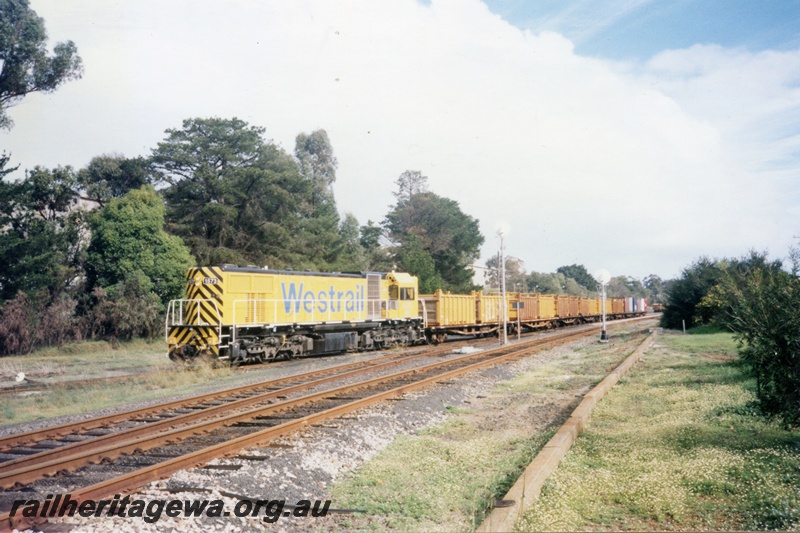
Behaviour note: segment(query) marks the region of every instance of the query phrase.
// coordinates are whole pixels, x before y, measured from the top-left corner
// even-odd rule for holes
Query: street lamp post
[[[595,278],[601,286],[602,294],[601,300],[602,316],[602,328],[600,342],[608,342],[608,338],[606,328],[606,286],[610,280],[610,274],[608,270],[604,269],[599,269],[594,276]]]
[[[508,233],[509,229],[506,223],[499,223],[496,229],[497,234],[500,238],[500,253],[501,275],[502,312],[502,327],[503,331],[502,344],[504,345],[508,343],[507,332],[508,312],[507,307],[505,269],[504,246],[504,236]]]

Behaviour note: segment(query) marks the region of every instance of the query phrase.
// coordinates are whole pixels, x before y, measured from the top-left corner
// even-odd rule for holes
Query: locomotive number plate
[[[218,278],[211,278],[207,277],[203,279],[203,284],[206,285],[214,285],[218,284],[219,280]]]

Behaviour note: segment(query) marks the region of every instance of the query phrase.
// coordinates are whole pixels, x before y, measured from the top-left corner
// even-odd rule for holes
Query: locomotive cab
[[[404,319],[418,316],[417,292],[418,282],[417,278],[408,274],[392,272],[386,275],[386,279],[388,283],[388,292],[386,301],[388,309],[385,309],[384,317],[390,319]]]

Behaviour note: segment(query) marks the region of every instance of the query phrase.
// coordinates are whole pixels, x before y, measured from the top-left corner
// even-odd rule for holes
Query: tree
[[[717,311],[707,306],[699,306],[702,299],[721,281],[723,272],[722,264],[718,261],[714,261],[706,257],[702,257],[694,263],[683,270],[681,277],[672,283],[667,293],[667,302],[660,322],[665,328],[680,329],[685,324],[687,328],[710,323]]]
[[[72,210],[77,194],[75,190],[75,175],[71,167],[60,167],[50,170],[35,166],[21,182],[7,182],[0,180],[0,301],[14,298],[20,290],[31,296],[43,289],[54,299],[80,278],[85,244],[81,237],[86,230],[85,213]]]
[[[52,56],[48,56],[45,44],[47,36],[43,19],[30,9],[28,0],[0,0],[0,90],[0,128],[10,129],[14,122],[7,116],[7,109],[17,103],[26,95],[33,92],[53,92],[64,82],[82,77],[82,62],[72,41],[68,41],[56,44]]]
[[[505,256],[505,264],[506,286],[507,291],[527,291],[527,276],[524,267],[524,262],[520,259],[510,256]],[[487,282],[488,288],[501,289],[501,274],[499,254],[488,259],[486,265],[488,271]]]
[[[184,120],[182,129],[167,129],[167,137],[153,152],[151,160],[161,182],[169,185],[163,192],[167,206],[167,221],[170,231],[183,237],[200,264],[238,263],[300,268],[314,268],[318,262],[325,263],[327,258],[320,259],[316,254],[327,252],[324,239],[315,235],[321,225],[330,230],[329,220],[319,225],[319,217],[309,211],[301,215],[304,205],[310,205],[313,184],[300,175],[296,161],[276,145],[263,141],[264,128],[251,126],[239,119],[198,118]],[[338,232],[338,217],[331,226],[335,236]]]
[[[583,265],[574,264],[566,266],[561,266],[555,271],[562,274],[567,278],[571,278],[584,288],[590,291],[597,291],[597,282],[594,278]]]
[[[441,275],[444,289],[456,292],[467,292],[475,288],[472,278],[473,273],[469,265],[478,258],[480,247],[484,240],[476,219],[462,212],[457,202],[429,192],[413,194],[410,198],[399,199],[395,207],[387,214],[384,224],[388,231],[391,239],[402,247],[412,236],[417,240],[419,248],[429,254],[435,263],[436,269]]]
[[[8,174],[18,169],[19,165],[12,167],[6,168],[6,166],[10,160],[11,155],[4,152],[0,155],[0,181]]]
[[[400,246],[399,259],[403,270],[418,277],[419,289],[420,294],[432,294],[438,289],[442,288],[444,285],[441,275],[437,270],[434,260],[426,251],[422,249],[417,238],[412,235]]]
[[[800,257],[794,250],[791,255],[791,272],[784,271],[781,261],[768,261],[766,254],[751,252],[749,256],[728,262],[721,280],[714,290],[721,303],[718,309],[724,316],[723,321],[734,333],[741,346],[740,353],[756,379],[756,394],[762,411],[769,416],[778,418],[788,427],[800,427],[800,329]]]
[[[405,200],[409,200],[414,195],[427,192],[427,178],[419,171],[406,170],[400,175],[396,181],[397,189],[393,194],[398,202]]]
[[[121,198],[128,192],[153,182],[147,161],[141,157],[129,159],[119,154],[113,154],[94,157],[85,168],[77,173],[78,183],[83,189],[88,197],[98,202],[101,206],[106,205],[112,198]]]
[[[348,213],[342,221],[339,227],[339,248],[335,250],[336,258],[333,268],[337,271],[361,271],[367,269],[367,261],[365,251],[360,242],[360,229],[358,221],[354,215]]]
[[[122,199],[114,199],[105,207],[94,214],[91,219],[92,236],[87,252],[86,266],[89,289],[113,287],[121,283],[136,272],[140,272],[147,282],[136,282],[137,291],[143,286],[156,294],[163,305],[175,298],[181,297],[184,291],[186,270],[196,263],[180,239],[164,232],[165,210],[163,201],[150,185],[127,193]]]
[[[360,227],[360,243],[364,251],[366,259],[366,265],[365,269],[371,271],[387,271],[392,269],[392,260],[386,248],[381,246],[381,239],[383,236],[383,229],[372,221],[368,220],[367,224]]]
[[[643,282],[644,286],[649,292],[650,303],[653,304],[657,303],[662,304],[666,302],[666,298],[665,293],[668,283],[663,280],[657,275],[652,274],[644,278]]]
[[[338,163],[334,155],[332,147],[326,131],[322,129],[309,134],[301,133],[296,137],[295,152],[300,174],[312,184],[312,194],[310,200],[312,212],[316,211],[321,205],[334,203],[332,186],[336,178],[336,170]]]
[[[544,294],[563,294],[566,282],[566,278],[562,274],[531,272],[527,277],[527,289],[532,292]]]

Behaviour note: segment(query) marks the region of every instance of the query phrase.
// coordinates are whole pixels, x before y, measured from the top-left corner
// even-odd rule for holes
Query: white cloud
[[[32,95],[11,112],[18,125],[9,133],[0,133],[3,144],[23,166],[69,164],[82,166],[99,153],[146,154],[186,117],[237,116],[267,129],[267,135],[291,152],[297,132],[326,128],[340,163],[335,191],[341,212],[353,212],[362,223],[381,220],[393,200],[394,179],[406,169],[422,170],[434,192],[458,200],[466,212],[480,219],[487,241],[483,260],[500,246],[493,229],[501,219],[510,223],[507,252],[525,260],[527,269],[548,270],[574,262],[620,274],[672,276],[699,255],[739,255],[752,246],[782,254],[792,239],[788,213],[797,213],[797,192],[786,176],[797,170],[798,52],[752,54],[707,46],[662,53],[644,65],[623,65],[577,56],[570,41],[553,32],[534,34],[512,27],[475,0],[442,0],[424,6],[413,1],[289,2],[134,1],[79,0],[33,0],[33,7],[44,17],[52,40],[75,39],[86,66],[85,76],[50,95]]]

